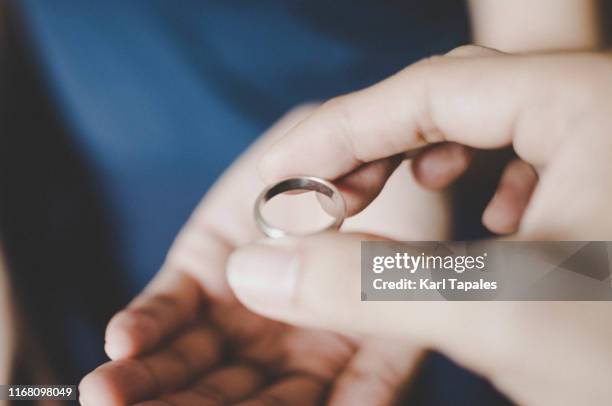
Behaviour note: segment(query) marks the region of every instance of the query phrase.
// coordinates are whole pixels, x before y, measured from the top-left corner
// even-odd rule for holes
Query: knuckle
[[[446,61],[446,56],[442,55],[430,55],[419,60],[410,66],[409,68],[425,70],[429,70],[434,66],[441,64],[445,59]]]
[[[341,123],[338,127],[346,127],[346,124],[351,122],[352,118],[350,113],[349,102],[350,98],[346,95],[340,95],[326,101],[322,106],[322,113],[327,114],[335,118],[334,122]]]
[[[446,54],[448,56],[467,56],[475,54],[482,50],[483,48],[479,46],[471,44],[465,44],[457,47],[453,49]]]
[[[321,112],[326,115],[333,116],[337,118],[341,118],[344,116],[345,106],[345,96],[337,96],[324,102],[321,107]]]
[[[346,99],[346,95],[339,95],[327,100],[322,104],[322,108],[328,110],[333,110],[337,108],[342,107]]]
[[[447,53],[446,56],[459,57],[471,57],[490,55],[498,55],[503,53],[494,49],[472,44],[465,44],[455,48]]]
[[[313,102],[304,103],[297,106],[293,108],[287,112],[286,117],[292,119],[296,119],[298,120],[309,115],[313,112],[319,107],[320,107],[321,103]]]

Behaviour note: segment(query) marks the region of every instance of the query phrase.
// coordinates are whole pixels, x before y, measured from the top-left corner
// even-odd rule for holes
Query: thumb
[[[262,315],[296,324],[328,328],[333,325],[341,329],[353,327],[338,324],[360,311],[360,281],[359,277],[360,259],[359,252],[360,236],[329,233],[301,238],[287,238],[260,242],[235,251],[228,262],[228,281],[237,297],[245,306]]]
[[[239,300],[248,308],[263,316],[300,326],[325,329],[340,333],[389,338],[406,338],[428,347],[446,346],[450,333],[454,342],[460,341],[463,336],[467,342],[474,339],[470,326],[480,318],[484,319],[491,306],[480,306],[476,303],[424,302],[370,302],[361,300],[361,241],[375,239],[369,235],[342,233],[324,233],[312,236],[265,241],[242,248],[233,253],[228,263],[228,277],[230,286]]]
[[[479,302],[413,301],[409,302],[389,301],[361,301],[361,240],[382,239],[371,235],[342,233],[323,233],[306,237],[269,240],[241,248],[232,254],[228,263],[228,278],[230,287],[241,302],[252,311],[268,318],[300,326],[328,330],[343,334],[375,338],[408,339],[417,346],[440,351],[466,367],[484,375],[490,375],[497,365],[504,364],[505,352],[499,332],[509,330],[509,320],[499,315],[509,313],[505,302]]]

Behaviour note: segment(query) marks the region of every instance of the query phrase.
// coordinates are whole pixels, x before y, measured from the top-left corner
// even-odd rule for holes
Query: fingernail
[[[297,279],[298,265],[297,257],[290,247],[275,243],[261,243],[237,251],[230,256],[228,263],[228,282],[238,297],[249,304],[258,304],[269,305],[289,303],[292,299]]]

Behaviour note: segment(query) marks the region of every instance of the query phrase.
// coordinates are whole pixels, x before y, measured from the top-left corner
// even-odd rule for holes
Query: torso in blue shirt
[[[90,163],[102,187],[102,196],[109,205],[129,288],[135,295],[157,271],[175,234],[208,188],[241,151],[286,111],[303,102],[327,98],[372,84],[426,55],[444,52],[467,41],[466,19],[461,1],[260,0],[256,1],[188,0],[105,1],[89,0],[20,0],[20,5],[53,96],[77,146]],[[91,342],[80,343],[83,371],[102,361],[100,338],[92,338]]]

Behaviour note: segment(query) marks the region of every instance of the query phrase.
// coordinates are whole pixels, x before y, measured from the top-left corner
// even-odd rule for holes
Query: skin
[[[612,59],[608,54],[570,53],[534,55],[511,55],[477,47],[462,47],[445,56],[428,58],[367,89],[331,100],[297,125],[267,151],[259,165],[263,177],[270,182],[297,172],[333,179],[344,178],[358,168],[431,144],[455,143],[479,150],[512,146],[519,159],[509,164],[483,217],[490,228],[516,231],[512,238],[524,240],[610,240],[612,236],[612,184],[608,175],[612,172],[612,100]],[[490,379],[497,387],[521,405],[607,405],[612,395],[608,380],[612,373],[611,325],[612,307],[609,302],[360,302],[360,240],[378,238],[361,233],[326,233],[318,235],[261,242],[237,250],[229,260],[228,279],[239,301],[258,314],[295,325],[329,330],[357,337],[407,339],[424,349],[439,350],[460,364]],[[348,202],[354,213],[370,203],[369,195],[352,194]],[[359,189],[383,188],[385,180],[366,179]],[[426,168],[416,169],[417,177],[427,178]],[[285,269],[281,274],[270,272],[271,267]],[[418,156],[412,165],[420,165]]]

